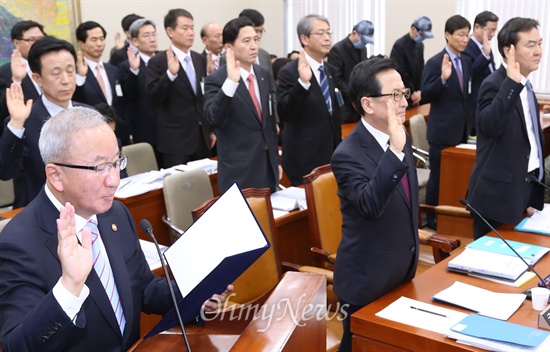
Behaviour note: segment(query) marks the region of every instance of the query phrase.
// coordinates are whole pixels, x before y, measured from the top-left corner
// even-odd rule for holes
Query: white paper
[[[155,244],[152,242],[140,239],[140,245],[142,250],[149,265],[151,271],[161,267],[161,264]],[[163,253],[168,247],[163,245],[158,245]]]
[[[456,148],[465,149],[476,150],[476,144],[470,144],[462,143],[464,144],[460,144],[456,146]]]
[[[523,229],[528,230],[539,232],[550,233],[550,204],[545,204],[542,211],[536,211],[532,216],[528,218],[523,227]]]

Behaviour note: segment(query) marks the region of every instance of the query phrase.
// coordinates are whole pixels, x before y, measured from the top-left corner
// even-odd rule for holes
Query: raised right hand
[[[9,88],[6,89],[6,102],[10,118],[9,126],[15,129],[22,129],[25,123],[31,112],[32,108],[33,100],[29,99],[25,104],[23,90],[21,86],[16,83],[12,83]]]
[[[127,51],[127,56],[130,68],[135,71],[136,70],[138,70],[140,66],[140,58],[139,53],[135,53],[132,47],[130,46],[128,46]]]
[[[512,45],[508,48],[504,48],[505,53],[506,57],[505,60],[507,64],[507,76],[513,80],[518,83],[521,81],[520,65],[515,59],[515,47],[516,46]]]
[[[167,49],[167,63],[168,69],[172,75],[177,75],[180,67],[180,63],[177,56],[174,53],[171,46]]]
[[[451,75],[453,66],[452,62],[450,61],[449,54],[445,53],[442,61],[441,76],[442,81],[445,82],[448,80]]]
[[[88,70],[88,65],[86,60],[84,60],[83,56],[82,51],[78,51],[77,54],[77,63],[76,61],[77,67],[77,74],[80,76],[86,77]]]
[[[234,53],[232,48],[228,47],[227,49],[226,47],[226,58],[227,74],[228,78],[234,82],[238,83],[241,77],[240,72],[240,62],[237,60],[235,60]]]
[[[22,62],[22,57],[20,52],[18,49],[14,49],[11,56],[11,61],[12,81],[15,82],[21,83],[24,78],[25,78],[27,74],[27,70],[26,63]]]
[[[298,71],[300,79],[303,83],[308,84],[311,79],[313,73],[312,72],[308,62],[305,57],[305,51],[302,49],[300,52],[298,60]]]

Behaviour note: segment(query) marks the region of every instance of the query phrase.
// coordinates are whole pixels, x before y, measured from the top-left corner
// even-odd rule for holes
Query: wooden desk
[[[480,349],[456,343],[456,341],[445,337],[437,333],[398,323],[374,316],[375,314],[402,296],[447,308],[453,309],[467,313],[472,312],[460,308],[433,301],[431,297],[436,293],[448,287],[457,280],[462,282],[498,292],[518,293],[536,285],[537,281],[533,279],[522,287],[518,288],[499,284],[484,280],[446,271],[447,262],[458,253],[431,268],[411,281],[368,305],[351,316],[351,329],[353,334],[353,350],[358,351],[480,351]],[[508,321],[532,327],[537,327],[538,312],[532,309],[531,302],[526,300]],[[550,247],[550,237],[546,236],[515,232],[508,226],[508,230],[502,230],[501,233],[506,239],[526,242]],[[550,272],[550,256],[546,255],[534,268],[543,276]]]
[[[443,150],[441,158],[439,204],[463,207],[459,200],[466,197],[467,190],[471,172],[472,172],[476,157],[476,151],[469,149],[451,147]],[[472,219],[455,217],[440,215],[438,218],[438,232],[450,236],[473,237]]]

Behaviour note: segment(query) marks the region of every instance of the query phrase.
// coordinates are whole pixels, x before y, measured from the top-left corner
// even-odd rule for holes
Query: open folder
[[[238,186],[235,184],[226,191],[164,254],[183,298],[178,304],[183,322],[191,321],[199,314],[202,304],[214,294],[223,292],[229,284],[234,281],[269,248],[270,244],[253,214]],[[144,337],[146,338],[178,325],[177,313],[173,309]]]

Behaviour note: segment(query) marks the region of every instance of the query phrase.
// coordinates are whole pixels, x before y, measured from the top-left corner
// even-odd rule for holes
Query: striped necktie
[[[320,79],[320,85],[323,95],[326,104],[329,112],[332,116],[332,108],[330,95],[330,91],[327,77],[323,65],[321,65],[320,67],[319,65]]]
[[[94,268],[102,284],[109,299],[122,334],[123,334],[126,321],[124,315],[120,300],[119,294],[116,285],[110,265],[107,260],[106,253],[103,253],[99,240],[98,242],[99,234],[98,227],[94,220],[89,220],[87,226],[91,229],[92,235],[92,247]]]

